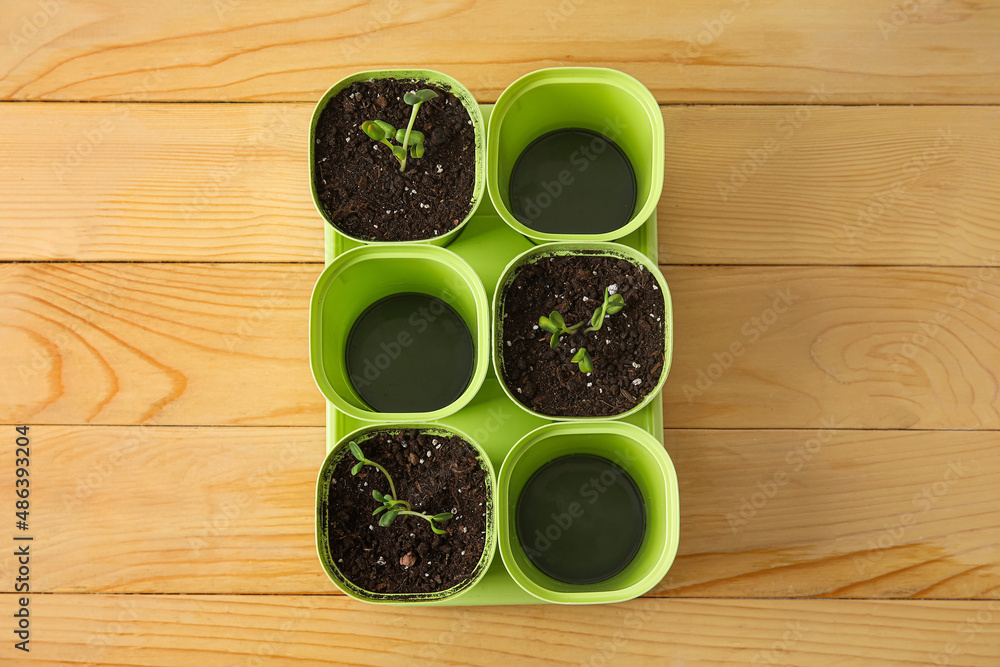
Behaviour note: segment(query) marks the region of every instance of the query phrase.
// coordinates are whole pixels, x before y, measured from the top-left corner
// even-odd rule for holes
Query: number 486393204
[[[30,440],[28,436],[28,426],[20,426],[16,428],[18,435],[16,442],[16,495],[18,499],[15,503],[17,521],[17,527],[22,530],[27,530],[28,517],[30,504],[28,499],[30,494],[29,472],[30,460]]]

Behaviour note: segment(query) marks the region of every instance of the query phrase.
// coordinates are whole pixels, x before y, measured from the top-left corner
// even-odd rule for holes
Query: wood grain
[[[673,362],[664,390],[664,424],[669,427],[737,428],[819,428],[831,422],[842,428],[997,429],[1000,425],[1000,285],[998,268],[760,267],[663,267],[673,298],[675,324]]]
[[[663,109],[666,134],[665,186],[658,213],[661,264],[862,264],[981,265],[1000,262],[1000,198],[994,185],[1000,178],[1000,110],[993,108],[925,107],[921,108],[790,107],[671,107]]]
[[[664,107],[666,181],[658,212],[661,263],[669,264],[870,264],[985,265],[1000,255],[1000,199],[994,186],[1000,179],[1000,111],[993,108],[957,107],[880,108],[830,107],[684,107]],[[305,104],[193,105],[141,104],[82,105],[29,103],[0,105],[0,197],[1,260],[165,261],[322,261],[322,222],[310,200],[307,177],[307,129],[312,106]]]
[[[835,103],[994,103],[1000,100],[1000,53],[994,48],[1000,27],[997,2],[926,0],[901,7],[891,0],[837,3],[741,0],[669,3],[641,2],[624,11],[617,5],[583,0],[499,3],[445,0],[431,4],[384,0],[315,4],[306,0],[278,3],[220,0],[211,4],[190,0],[127,6],[108,0],[80,3],[15,0],[6,7],[1,28],[9,47],[0,52],[0,96],[6,99],[224,101],[310,101],[349,72],[415,63],[452,74],[485,101],[491,101],[514,78],[538,68],[563,65],[609,66],[629,72],[645,83],[661,102],[805,102],[819,88]]]
[[[307,131],[311,108],[307,105],[0,104],[0,148],[5,158],[0,164],[0,233],[4,237],[0,258],[9,260],[322,261],[323,224],[310,199],[307,162]]]
[[[0,365],[4,370],[0,393],[0,421],[9,423],[192,424],[323,424],[323,403],[308,368],[307,329],[308,298],[320,265],[44,264],[0,264]]]
[[[669,574],[650,595],[676,597],[996,598],[1000,592],[1000,512],[994,498],[1000,463],[992,453],[996,434],[981,432],[666,430],[663,438],[680,480],[681,518],[680,552]],[[33,586],[37,593],[118,593],[305,594],[337,592],[320,569],[314,546],[313,505],[316,472],[323,458],[323,428],[298,428],[34,426],[31,430],[33,449]],[[17,563],[9,553],[0,558],[0,577],[11,583]],[[12,473],[4,468],[0,488],[13,490]]]
[[[35,597],[32,602],[36,616],[31,658],[43,664],[166,665],[285,665],[289,664],[414,665],[662,665],[666,664],[927,665],[941,659],[952,665],[992,667],[1000,657],[1000,602],[952,601],[639,600],[612,606],[515,606],[499,614],[492,608],[378,608],[339,597],[311,596],[165,596],[63,595]],[[8,643],[1,649],[5,658],[16,652]]]
[[[675,357],[664,391],[664,420],[667,427],[748,428],[817,428],[830,418],[846,428],[996,429],[1000,423],[1000,347],[1000,285],[996,268],[664,267],[675,305]],[[0,267],[0,359],[7,371],[0,389],[0,420],[10,423],[207,425],[232,424],[322,426],[324,403],[309,374],[307,340],[308,297],[320,265],[7,264]]]

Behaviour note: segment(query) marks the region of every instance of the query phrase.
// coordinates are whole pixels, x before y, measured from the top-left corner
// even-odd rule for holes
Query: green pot
[[[657,265],[641,252],[622,244],[593,242],[562,242],[544,244],[530,248],[513,259],[506,267],[500,277],[493,295],[492,309],[493,315],[492,353],[494,370],[506,395],[518,406],[533,415],[550,420],[589,422],[627,417],[638,412],[654,400],[660,400],[660,392],[666,380],[671,365],[673,328],[671,301],[668,287]],[[664,338],[663,345],[664,357],[663,368],[656,386],[640,402],[630,409],[617,415],[589,417],[582,417],[547,415],[525,406],[512,394],[506,384],[501,351],[502,339],[502,325],[505,307],[503,297],[507,288],[522,267],[553,255],[572,255],[584,251],[627,261],[645,267],[656,280],[664,301]]]
[[[642,595],[661,581],[672,564],[678,548],[679,528],[679,508],[677,478],[672,463],[663,446],[644,430],[630,424],[618,422],[600,422],[587,424],[557,423],[543,426],[527,434],[510,450],[501,467],[497,486],[499,547],[504,564],[516,583],[528,593],[545,602],[569,604],[586,604],[620,602]],[[645,504],[646,525],[644,538],[636,554],[626,568],[606,581],[590,584],[568,584],[548,576],[531,563],[517,536],[516,513],[517,502],[526,483],[537,470],[554,459],[575,454],[588,454],[608,459],[624,469],[636,484]]]
[[[359,247],[339,255],[321,274],[313,290],[310,306],[310,362],[313,376],[320,390],[336,409],[353,418],[366,421],[429,421],[443,418],[461,409],[476,395],[483,383],[489,367],[489,303],[482,282],[467,262],[449,250],[433,246],[397,244]],[[377,412],[367,405],[356,392],[348,376],[346,356],[347,340],[354,322],[372,304],[387,296],[407,292],[418,292],[439,298],[457,311],[471,332],[474,348],[474,359],[471,380],[463,393],[447,406],[428,412]]]
[[[485,126],[481,110],[472,94],[455,79],[434,70],[380,70],[359,72],[344,78],[328,89],[318,102],[311,117],[309,135],[309,176],[312,198],[317,211],[338,233],[359,243],[382,245],[407,243],[414,244],[446,245],[455,239],[474,214],[483,198],[486,181]],[[467,215],[455,228],[440,236],[424,239],[397,242],[373,241],[355,237],[345,233],[328,216],[318,200],[314,171],[316,142],[315,133],[319,118],[330,99],[343,89],[356,82],[383,78],[412,79],[429,82],[447,90],[457,97],[469,113],[476,137],[475,178],[471,206]]]
[[[536,241],[607,241],[617,239],[638,229],[655,211],[662,191],[664,167],[663,158],[664,133],[662,116],[657,101],[641,83],[629,75],[610,68],[547,68],[528,74],[515,81],[501,94],[492,111],[487,134],[487,187],[491,201],[502,219],[515,230]],[[509,186],[511,172],[518,157],[533,140],[551,131],[571,127],[582,128],[602,133],[612,139],[625,152],[635,172],[637,194],[632,216],[625,225],[613,231],[600,234],[552,234],[531,229],[516,219],[510,209]]]
[[[467,435],[455,428],[402,423],[366,426],[343,437],[327,456],[320,470],[317,481],[315,523],[318,555],[323,568],[333,583],[350,597],[365,602],[405,606],[447,602],[451,604],[481,580],[488,570],[496,550],[497,529],[496,516],[496,476],[489,458],[481,447]],[[330,552],[330,543],[327,528],[330,514],[333,509],[329,504],[329,488],[334,468],[341,459],[351,455],[347,444],[353,441],[360,445],[378,433],[395,432],[411,428],[432,435],[459,436],[475,449],[482,467],[486,471],[487,489],[486,527],[487,533],[484,551],[480,561],[466,580],[448,590],[430,593],[384,594],[365,590],[350,582],[338,568]]]

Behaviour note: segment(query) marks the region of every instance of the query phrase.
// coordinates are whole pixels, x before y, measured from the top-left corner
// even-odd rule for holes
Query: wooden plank
[[[911,665],[944,664],[992,667],[1000,657],[1000,601],[989,601],[639,600],[612,606],[534,606],[506,608],[400,608],[365,606],[342,597],[308,596],[173,596],[51,595],[32,598],[33,630],[30,659],[47,664],[96,663],[121,666],[341,664],[364,665],[471,665],[526,664],[645,665],[682,664]],[[4,657],[25,659],[10,643],[1,649]]]
[[[1000,471],[996,432],[930,432],[838,430],[826,427],[812,430],[665,430],[665,445],[677,469],[680,487],[681,529],[680,549],[674,565],[654,594],[687,597],[740,596],[810,596],[864,598],[995,598],[1000,596],[1000,512],[994,498]]]
[[[658,211],[661,264],[864,264],[979,265],[1000,263],[1000,197],[994,184],[1000,181],[1000,110],[993,108],[926,107],[921,108],[792,107],[672,107],[663,109],[666,134],[665,186]]]
[[[107,0],[83,4],[46,0],[17,0],[8,4],[1,27],[9,47],[0,52],[0,97],[21,100],[208,100],[305,101],[317,99],[329,85],[350,72],[416,62],[454,75],[482,99],[492,101],[506,84],[522,74],[543,67],[563,65],[609,66],[630,72],[650,87],[661,102],[803,102],[818,88],[836,103],[987,103],[1000,101],[1000,53],[994,48],[1000,31],[998,3],[931,0],[901,5],[892,1],[800,4],[791,0],[711,0],[707,2],[639,3],[626,12],[616,5],[578,0],[504,3],[408,3],[397,0],[316,5],[310,2],[254,3],[232,0],[205,3],[193,0],[129,7]]]
[[[1000,366],[1000,290],[996,268],[663,267],[675,302],[675,357],[664,391],[665,424],[669,427],[746,428],[815,428],[832,418],[850,428],[997,428],[1000,423],[997,371]],[[5,293],[0,294],[0,361],[6,369],[0,391],[0,420],[9,423],[211,425],[216,424],[323,425],[323,402],[309,374],[307,344],[308,297],[321,265],[0,264]]]
[[[321,569],[315,548],[313,503],[316,477],[325,453],[323,428],[268,428],[88,427],[34,426],[29,429],[31,441],[31,510],[28,534],[33,537],[32,590],[42,592],[267,593],[334,593],[338,591]],[[5,482],[1,496],[14,506],[14,466],[4,466],[0,476]],[[0,569],[12,583],[16,577],[17,559],[5,553]],[[12,593],[14,584],[7,583],[4,590]]]
[[[4,369],[0,393],[0,423],[184,424],[323,425],[323,400],[312,379],[308,365],[307,332],[308,298],[322,265],[62,264],[0,264],[0,367]]]
[[[310,199],[307,164],[307,134],[310,105],[239,105],[41,104],[0,104],[0,145],[6,157],[0,164],[0,231],[3,237],[0,260],[322,261],[323,224]]]
[[[877,108],[795,107],[684,107],[664,107],[666,177],[658,213],[661,263],[669,264],[876,264],[979,265],[995,262],[1000,249],[1000,199],[994,186],[1000,179],[1000,110],[992,108],[956,107]],[[322,223],[310,199],[307,177],[308,104],[227,105],[101,104],[0,104],[0,144],[10,157],[0,163],[1,260],[167,261],[322,261]]]
[[[680,551],[672,569],[651,595],[677,597],[746,597],[1000,598],[1000,514],[994,494],[1000,469],[994,432],[942,432],[666,430],[665,445],[677,468],[681,501]],[[315,478],[324,454],[323,428],[203,428],[33,426],[32,463],[33,591],[61,593],[335,593],[319,565],[314,546],[313,505]],[[17,563],[9,554],[0,559],[0,579],[13,582]],[[0,474],[0,489],[14,489],[12,466]],[[13,504],[13,491],[3,491],[1,500]]]
[[[842,428],[997,429],[1000,425],[1000,345],[1000,282],[997,268],[763,267],[663,267],[673,298],[675,326],[673,365],[664,388],[664,423],[668,427],[743,428],[820,428],[832,421]]]

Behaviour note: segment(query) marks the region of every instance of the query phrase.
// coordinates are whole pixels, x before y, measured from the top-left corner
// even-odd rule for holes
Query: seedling
[[[404,500],[398,499],[393,480],[385,468],[379,464],[366,458],[357,443],[350,441],[349,448],[357,462],[351,469],[352,476],[357,475],[365,465],[377,468],[387,479],[391,494],[385,494],[373,489],[372,494],[375,501],[383,504],[374,510],[372,514],[377,515],[383,513],[378,522],[380,526],[386,527],[392,524],[399,515],[410,515],[419,517],[428,521],[433,532],[440,535],[447,534],[447,530],[438,527],[436,523],[442,523],[453,518],[453,514],[449,512],[431,515],[413,511],[411,504]]]
[[[557,311],[552,311],[548,317],[543,316],[539,318],[539,327],[545,331],[551,333],[550,347],[554,349],[558,347],[560,335],[570,335],[576,333],[585,322],[580,322],[571,326],[567,326],[562,315]],[[604,292],[604,300],[601,306],[595,311],[590,319],[590,325],[584,332],[591,332],[600,330],[606,316],[620,312],[626,306],[623,298],[619,293],[610,294],[610,288],[606,288]]]
[[[581,347],[572,358],[571,361],[578,364],[580,371],[584,373],[589,373],[593,372],[593,362],[589,353],[586,349]]]
[[[409,123],[405,129],[401,128],[397,129],[387,122],[379,120],[364,121],[361,125],[361,130],[372,139],[388,146],[400,165],[400,171],[404,171],[408,155],[414,158],[421,158],[424,154],[424,133],[412,129],[416,116],[421,105],[428,100],[438,97],[438,93],[428,88],[403,94],[403,101],[412,107]],[[400,145],[393,145],[392,140],[396,141]]]
[[[558,346],[560,336],[564,334],[575,334],[584,323],[583,321],[570,327],[566,326],[563,316],[557,311],[552,311],[548,317],[543,316],[539,318],[539,327],[552,334],[550,341],[550,347],[554,349]]]
[[[597,331],[601,329],[606,316],[620,312],[624,308],[625,304],[623,297],[619,293],[609,294],[609,288],[606,288],[604,294],[604,301],[601,307],[596,310],[591,319],[591,326],[584,330],[587,332]]]

